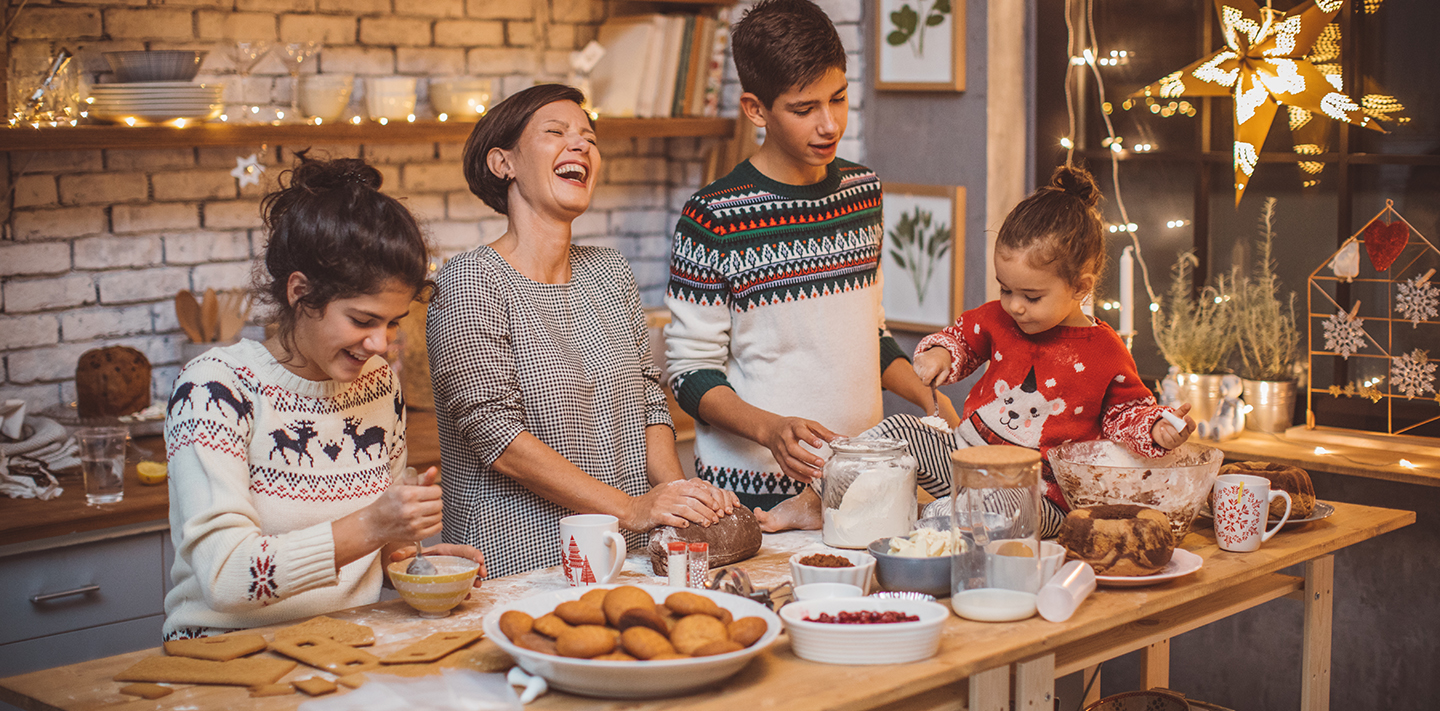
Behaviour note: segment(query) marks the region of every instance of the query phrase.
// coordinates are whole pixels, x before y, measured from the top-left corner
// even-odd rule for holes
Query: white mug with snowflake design
[[[562,518],[559,524],[562,569],[571,587],[608,583],[618,575],[625,561],[628,546],[619,531],[618,520],[615,516],[603,514],[580,514]]]
[[[1270,491],[1270,481],[1260,476],[1230,474],[1217,477],[1213,489],[1212,511],[1217,542],[1222,551],[1249,552],[1257,550],[1263,541],[1268,541],[1289,520],[1292,502],[1288,493],[1280,490]],[[1284,514],[1274,526],[1265,530],[1271,503],[1275,498],[1283,498],[1286,502]]]

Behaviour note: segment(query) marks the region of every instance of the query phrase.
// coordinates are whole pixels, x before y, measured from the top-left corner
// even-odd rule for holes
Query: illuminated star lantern
[[[1234,100],[1234,168],[1237,206],[1258,162],[1259,155],[1280,104],[1295,107],[1340,121],[1383,131],[1361,106],[1342,93],[1341,75],[1324,73],[1308,59],[1312,46],[1343,5],[1344,0],[1311,0],[1285,13],[1257,6],[1255,0],[1214,0],[1226,46],[1208,56],[1143,88],[1132,96],[1172,98],[1182,96],[1232,96]]]
[[[236,157],[237,166],[229,173],[239,180],[239,187],[243,189],[247,185],[252,184],[259,185],[260,174],[264,172],[265,167],[259,163],[257,154],[252,154],[247,157]]]

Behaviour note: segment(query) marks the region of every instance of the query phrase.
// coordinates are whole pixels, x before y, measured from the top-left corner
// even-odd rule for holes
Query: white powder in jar
[[[915,480],[912,460],[908,457],[884,462],[866,462],[844,493],[839,508],[824,508],[822,538],[826,544],[834,547],[859,549],[880,538],[906,535],[913,525],[916,514]]]

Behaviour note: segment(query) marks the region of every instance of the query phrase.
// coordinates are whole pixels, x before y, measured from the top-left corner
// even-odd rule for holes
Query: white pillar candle
[[[1120,259],[1119,273],[1120,285],[1120,302],[1119,333],[1123,335],[1134,333],[1134,246],[1127,246],[1122,251]]]

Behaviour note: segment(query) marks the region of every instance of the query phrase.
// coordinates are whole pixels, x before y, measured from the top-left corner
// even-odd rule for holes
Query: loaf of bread
[[[1283,490],[1289,494],[1292,502],[1290,518],[1297,519],[1309,517],[1314,511],[1316,500],[1312,482],[1308,472],[1297,467],[1270,462],[1249,461],[1225,464],[1220,471],[1220,475],[1235,474],[1243,474],[1263,477],[1269,481],[1272,490]],[[1276,522],[1284,515],[1285,502],[1278,498],[1270,503],[1269,519]]]
[[[1071,510],[1061,526],[1057,541],[1067,549],[1069,558],[1082,560],[1090,564],[1098,575],[1121,576],[1153,575],[1163,569],[1172,557],[1175,541],[1168,518],[1158,510],[1133,504],[1106,504]]]
[[[685,528],[661,526],[651,530],[648,547],[654,575],[663,576],[668,574],[668,545],[671,541],[700,542],[708,543],[708,555],[711,568],[728,565],[750,558],[757,553],[761,545],[761,533],[759,525],[752,512],[743,506],[739,506],[730,514],[721,518],[719,522],[708,527],[693,523]]]
[[[151,379],[151,367],[147,358],[138,350],[124,346],[112,346],[86,351],[79,359],[75,375],[79,415],[83,420],[128,415],[144,409],[150,405]]]

